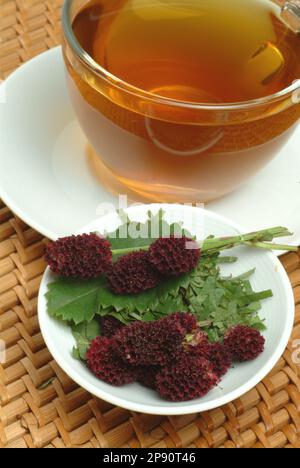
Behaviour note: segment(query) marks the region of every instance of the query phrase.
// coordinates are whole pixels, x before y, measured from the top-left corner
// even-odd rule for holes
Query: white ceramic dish
[[[86,140],[78,124],[70,103],[66,87],[61,49],[58,47],[40,55],[19,68],[5,83],[0,104],[0,196],[13,211],[28,224],[46,236],[53,239],[76,231],[93,220],[97,216],[99,204],[104,202],[116,205],[117,197],[111,193],[98,181],[89,168],[86,156]],[[272,163],[240,189],[223,199],[210,204],[208,208],[216,213],[226,216],[249,229],[259,229],[280,224],[288,227],[295,233],[295,237],[286,241],[300,245],[300,161],[299,155],[300,137],[300,126],[291,140],[278,157]],[[136,195],[129,197],[136,199]]]
[[[70,328],[66,325],[49,316],[47,312],[45,295],[49,282],[53,281],[54,277],[48,268],[43,278],[39,295],[38,308],[40,327],[46,343],[53,357],[64,371],[77,383],[91,393],[113,404],[135,411],[153,414],[178,415],[206,411],[225,404],[239,397],[257,385],[271,370],[277,362],[285,349],[292,330],[294,315],[294,303],[293,292],[287,274],[276,256],[268,252],[243,247],[230,251],[240,256],[237,264],[223,266],[224,274],[238,274],[249,270],[256,266],[257,270],[252,281],[255,290],[272,289],[274,293],[274,297],[263,302],[261,317],[265,318],[267,326],[265,351],[257,360],[244,364],[238,365],[227,374],[219,387],[213,390],[205,398],[183,403],[172,403],[162,400],[157,393],[143,387],[138,384],[134,384],[119,388],[108,385],[94,377],[88,369],[80,362],[72,358],[71,353],[74,342]],[[199,208],[183,207],[179,205],[146,205],[130,208],[128,212],[130,218],[142,222],[145,218],[148,210],[156,212],[160,206],[165,210],[169,219],[176,220],[184,220],[184,226],[200,238],[212,234],[217,236],[226,235],[233,235],[243,230],[232,222],[211,212]],[[118,216],[115,212],[97,220],[79,232],[86,232],[110,230],[117,228],[120,223]]]

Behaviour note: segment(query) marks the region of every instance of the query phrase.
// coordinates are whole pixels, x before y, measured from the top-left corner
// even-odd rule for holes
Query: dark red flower
[[[205,396],[210,390],[216,386],[219,380],[213,371],[212,365],[204,358],[192,357],[186,354],[183,354],[181,359],[174,364],[163,367],[157,375],[156,380],[156,387],[162,398],[175,402],[191,400]]]
[[[232,360],[235,362],[242,362],[252,360],[258,357],[264,350],[265,340],[259,331],[253,328],[246,326],[242,325],[238,325],[229,329],[226,334],[224,340],[224,344],[227,349],[231,355]]]
[[[116,386],[122,386],[134,382],[136,379],[136,369],[135,369],[122,361],[115,351],[115,344],[113,340],[105,337],[97,337],[91,344],[87,354],[87,362],[88,366],[95,376],[107,383]]]
[[[155,322],[135,322],[128,326],[120,330],[115,334],[116,348],[124,361],[137,366],[162,366],[171,360],[172,361],[182,349],[182,344],[187,331],[177,322],[170,320],[170,316]]]
[[[112,338],[119,329],[124,327],[125,325],[117,319],[115,317],[108,315],[109,316],[100,317],[99,321],[100,325],[101,335],[106,337],[108,338]]]
[[[186,343],[187,344],[194,347],[203,345],[204,346],[208,344],[209,344],[209,339],[207,333],[200,328],[198,326],[191,334],[187,336]]]
[[[94,278],[98,277],[109,269],[112,261],[112,255],[109,242],[105,239],[95,234],[83,234],[83,235],[61,238],[55,242],[51,242],[46,248],[45,257],[46,261],[53,272],[62,276],[83,279]]]
[[[166,320],[175,321],[179,323],[185,330],[187,334],[192,333],[197,327],[197,318],[194,314],[182,312],[178,312],[166,317],[165,321]]]
[[[149,260],[152,264],[162,275],[169,276],[177,276],[192,271],[197,265],[200,258],[201,251],[197,243],[193,240],[186,237],[178,237],[172,236],[168,238],[159,238],[151,245],[148,251]]]
[[[213,370],[219,379],[224,376],[228,371],[232,365],[232,361],[231,354],[228,350],[223,344],[219,343],[211,343],[209,347],[209,354],[208,358],[213,366]]]
[[[197,344],[188,344],[185,348],[185,352],[190,356],[201,358],[204,358],[208,360],[210,359],[211,347],[211,343],[209,343],[208,339],[202,341]]]
[[[155,390],[156,388],[156,378],[157,374],[161,368],[158,366],[142,366],[138,368],[137,373],[137,381],[142,385],[148,388]]]
[[[150,289],[158,285],[161,279],[160,275],[149,262],[147,253],[143,251],[138,252],[134,252],[119,258],[113,265],[108,272],[106,277],[110,288],[114,293],[119,295],[134,294]]]

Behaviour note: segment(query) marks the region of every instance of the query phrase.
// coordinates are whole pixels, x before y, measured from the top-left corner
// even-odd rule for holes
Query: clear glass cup
[[[209,202],[234,190],[267,164],[279,151],[291,136],[300,117],[300,80],[293,83],[287,88],[270,96],[245,102],[212,104],[181,101],[151,93],[135,87],[113,75],[94,61],[80,45],[75,36],[72,27],[73,19],[89,0],[65,0],[63,15],[64,45],[63,49],[71,98],[76,114],[96,157],[100,159],[111,177],[106,180],[117,180],[130,189],[153,201],[166,202]],[[288,2],[273,0],[282,6],[283,19],[289,22],[295,30],[300,27],[299,0]],[[102,1],[105,6],[110,4],[111,0]]]

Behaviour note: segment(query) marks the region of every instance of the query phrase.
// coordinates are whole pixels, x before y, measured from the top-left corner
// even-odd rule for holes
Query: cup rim
[[[281,90],[276,93],[259,98],[245,101],[224,103],[206,103],[178,100],[155,94],[137,87],[119,78],[100,65],[86,52],[77,39],[73,31],[70,12],[72,4],[74,0],[64,0],[62,15],[62,25],[65,38],[68,44],[79,59],[95,73],[111,85],[138,98],[146,99],[155,103],[194,110],[215,111],[233,111],[246,110],[274,103],[292,95],[295,91],[300,90],[300,78],[287,87]]]

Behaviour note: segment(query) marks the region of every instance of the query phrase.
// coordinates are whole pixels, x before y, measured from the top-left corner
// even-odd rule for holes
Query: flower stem
[[[205,320],[207,321],[198,322],[197,324],[199,328],[204,328],[210,326],[213,322],[213,320]]]
[[[116,249],[112,250],[112,253],[115,255],[123,255],[134,252],[144,250],[142,251],[147,251],[149,248],[149,246],[140,246],[136,247],[126,248],[120,249]]]
[[[272,243],[269,242],[278,237],[284,237],[292,235],[285,227],[276,227],[272,228],[236,236],[220,238],[209,238],[205,240],[202,245],[202,252],[207,252],[211,253],[238,246],[243,245],[270,250],[280,250],[295,251],[299,250],[296,246],[292,246]]]
[[[299,247],[287,245],[270,243],[272,240],[279,237],[284,237],[293,235],[286,229],[288,228],[280,227],[271,228],[235,236],[218,238],[210,237],[199,243],[199,247],[203,252],[211,254],[227,249],[243,245],[268,250],[297,251]],[[112,251],[114,255],[125,255],[125,254],[142,250],[147,251],[150,247],[145,245],[141,246],[121,249],[116,249]]]

